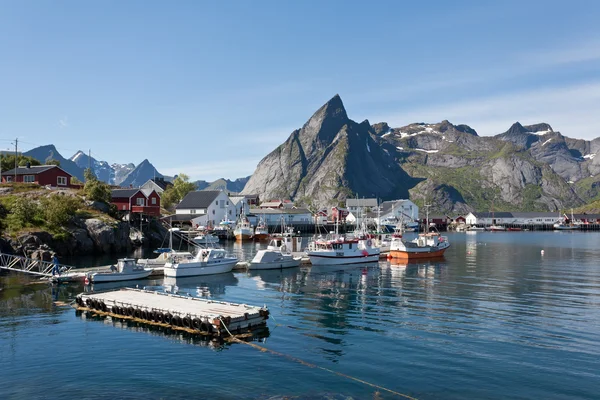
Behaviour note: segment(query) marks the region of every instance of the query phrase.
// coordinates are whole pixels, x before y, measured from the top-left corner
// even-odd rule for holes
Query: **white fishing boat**
[[[369,238],[358,238],[351,236],[334,235],[324,238],[317,238],[310,243],[305,252],[313,265],[338,265],[356,263],[363,263],[379,261],[380,249],[374,246],[373,239]]]
[[[565,214],[563,214],[564,218],[560,219],[554,224],[553,223],[553,228],[556,230],[578,230],[581,228],[581,224],[574,223],[573,210],[571,210],[571,218],[570,218]]]
[[[134,258],[123,258],[118,260],[117,266],[111,266],[111,271],[103,272],[90,273],[87,277],[90,282],[94,283],[111,282],[133,280],[147,278],[153,270],[144,268],[144,265],[138,264]]]
[[[170,261],[165,264],[163,269],[165,277],[175,277],[196,276],[216,274],[230,272],[236,264],[238,260],[236,257],[228,256],[224,249],[210,248],[205,249],[199,249],[195,256],[190,256],[180,257],[175,255]]]
[[[259,250],[249,264],[248,268],[249,270],[290,268],[299,266],[301,262],[301,257],[293,257],[292,252],[300,250],[301,242],[301,237],[285,235],[280,235],[272,238],[267,248],[268,249]]]
[[[236,240],[247,240],[252,239],[254,232],[253,228],[245,214],[243,205],[242,209],[235,228],[234,233]]]

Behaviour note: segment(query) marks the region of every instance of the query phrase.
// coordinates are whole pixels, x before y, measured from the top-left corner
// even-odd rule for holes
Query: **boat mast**
[[[426,208],[426,212],[425,229],[426,229],[425,233],[429,233],[429,229],[428,214],[429,207],[432,206],[429,204],[425,204],[424,207]]]

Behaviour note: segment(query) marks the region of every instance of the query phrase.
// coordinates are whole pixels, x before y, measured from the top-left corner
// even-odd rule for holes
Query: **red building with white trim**
[[[1,172],[1,183],[8,183],[12,182],[23,183],[35,183],[44,186],[71,188],[78,187],[80,186],[71,184],[72,175],[55,165],[43,165],[41,166],[23,166],[10,170]]]
[[[160,196],[153,190],[146,195],[141,189],[113,189],[111,192],[111,203],[115,205],[120,212],[126,211],[154,216],[160,216]]]

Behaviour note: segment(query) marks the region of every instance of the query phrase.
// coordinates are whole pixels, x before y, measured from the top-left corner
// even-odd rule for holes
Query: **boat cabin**
[[[123,258],[119,259],[117,265],[116,269],[118,273],[128,273],[132,272],[143,271],[144,270],[144,266],[137,263],[135,258]]]
[[[297,236],[277,236],[272,238],[267,248],[269,250],[278,250],[283,253],[296,252],[301,252],[301,246],[302,238]]]

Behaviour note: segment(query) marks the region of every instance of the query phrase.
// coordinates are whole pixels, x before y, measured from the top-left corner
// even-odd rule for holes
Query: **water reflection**
[[[236,342],[228,342],[221,338],[209,336],[193,334],[183,331],[175,330],[168,327],[157,326],[133,321],[132,320],[109,316],[101,316],[95,313],[87,311],[76,311],[76,315],[82,319],[87,321],[98,322],[120,329],[146,333],[154,336],[158,336],[170,340],[191,345],[205,347],[218,351]],[[252,331],[252,336],[239,338],[246,341],[251,341],[264,342],[269,336],[269,331],[268,327],[264,326]]]
[[[172,292],[176,291],[180,294],[188,294],[197,297],[207,297],[224,295],[228,286],[237,286],[238,280],[232,272],[220,274],[190,277],[165,277],[162,286],[161,291]]]
[[[84,285],[84,292],[104,291],[125,288],[133,288],[146,289],[158,286],[162,284],[162,278],[149,278],[143,279],[111,282],[93,283],[88,285]]]

